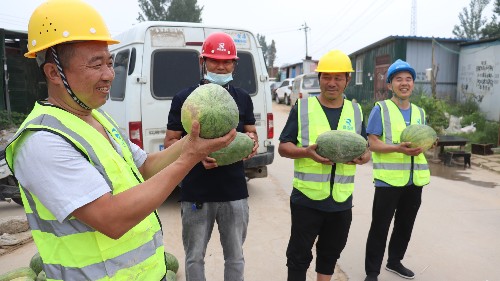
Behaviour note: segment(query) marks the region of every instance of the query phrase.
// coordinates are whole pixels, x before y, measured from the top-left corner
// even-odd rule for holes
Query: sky
[[[276,0],[198,0],[198,5],[203,7],[202,16],[202,23],[213,25],[242,28],[265,36],[267,44],[275,41],[277,52],[276,66],[300,62],[307,55],[316,60],[332,49],[339,49],[348,54],[392,35],[411,36],[412,0],[353,0],[349,1],[327,0],[290,0],[286,1]],[[471,0],[416,0],[415,36],[453,38],[452,28],[459,23],[458,15],[464,7],[468,7]],[[112,35],[118,34],[135,24],[140,10],[137,0],[84,0],[101,13]],[[19,30],[26,30],[32,12],[44,0],[0,0],[0,28]],[[489,21],[493,12],[493,0],[482,15]],[[303,28],[308,26],[306,46],[306,33]]]

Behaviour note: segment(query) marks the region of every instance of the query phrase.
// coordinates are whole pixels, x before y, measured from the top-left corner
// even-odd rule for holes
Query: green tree
[[[204,7],[199,7],[197,4],[197,0],[170,0],[171,2],[167,12],[167,16],[166,20],[170,21],[181,22],[179,21],[186,22],[193,22],[198,23],[202,22],[201,14]]]
[[[139,7],[142,11],[142,14],[140,11],[137,20],[141,22],[148,20],[153,21],[157,21],[166,20],[167,16],[167,3],[172,0],[138,0]]]
[[[151,21],[173,21],[196,22],[198,23],[202,21],[201,14],[203,7],[199,7],[197,4],[197,0],[138,0],[139,6],[142,11],[137,19],[140,22],[148,20]]]
[[[458,38],[471,39],[479,39],[481,36],[481,31],[487,21],[482,16],[485,7],[489,4],[490,0],[472,0],[469,4],[469,10],[465,6],[459,14],[460,25],[455,25],[453,30],[453,34]]]
[[[267,58],[269,66],[272,68],[274,67],[274,63],[276,59],[276,49],[275,42],[276,41],[272,40],[268,50],[268,56]]]
[[[482,36],[482,38],[491,38],[500,37],[500,20],[497,18],[500,17],[500,0],[496,0],[494,3],[494,9],[493,11],[494,13],[492,17],[491,22],[487,23],[483,29],[481,30]]]
[[[269,68],[273,68],[275,60],[276,60],[276,49],[275,42],[273,39],[270,45],[267,44],[265,36],[258,34],[257,33],[257,38],[258,42],[262,48],[263,53],[266,64]]]
[[[268,57],[268,47],[265,36],[263,35],[257,34],[257,39],[260,46],[261,46],[264,58],[264,59],[267,65]]]

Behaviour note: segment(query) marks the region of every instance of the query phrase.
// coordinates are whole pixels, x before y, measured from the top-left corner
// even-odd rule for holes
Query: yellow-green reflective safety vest
[[[162,231],[156,212],[152,213],[120,238],[116,240],[110,238],[72,217],[61,223],[54,216],[39,200],[34,194],[20,186],[26,213],[35,243],[44,263],[43,267],[48,280],[160,280],[166,272]],[[99,171],[106,181],[114,194],[125,191],[142,182],[143,178],[134,163],[128,140],[124,134],[120,133],[116,124],[107,114],[100,110],[93,110],[92,115],[107,131],[120,146],[123,157],[117,152],[109,141],[83,120],[55,106],[37,103],[6,149],[6,159],[9,166],[14,173],[13,158],[19,145],[30,131],[47,131],[60,136],[72,145]]]
[[[388,153],[382,153],[372,152],[374,178],[396,187],[404,187],[409,181],[411,173],[413,172],[413,183],[417,186],[424,186],[430,182],[430,173],[428,164],[423,152],[415,157],[396,152]],[[400,110],[391,99],[378,102],[377,103],[381,110],[382,123],[384,132],[380,140],[388,145],[400,144],[400,136],[402,132],[406,127],[406,123]],[[411,120],[410,124],[425,124],[425,113],[423,109],[411,103]]]
[[[354,189],[354,178],[356,169],[356,165],[347,165],[337,162],[332,190],[330,186],[332,166],[320,164],[308,158],[294,159],[294,173],[293,186],[299,190],[309,198],[313,200],[322,200],[331,195],[336,202],[345,202],[351,195]],[[299,99],[297,104],[298,114],[298,128],[297,147],[305,147],[315,143],[318,136],[322,133],[331,130],[331,128],[325,113],[320,103],[316,97],[311,97],[307,99]],[[344,99],[344,103],[338,125],[336,130],[349,131],[361,134],[362,118],[362,112],[361,108],[357,103]]]

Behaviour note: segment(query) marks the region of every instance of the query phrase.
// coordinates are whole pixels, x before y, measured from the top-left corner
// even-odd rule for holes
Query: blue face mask
[[[204,75],[204,78],[210,82],[222,86],[226,85],[228,83],[233,80],[233,78],[232,73],[224,74],[219,74],[210,72],[206,72],[208,73]]]

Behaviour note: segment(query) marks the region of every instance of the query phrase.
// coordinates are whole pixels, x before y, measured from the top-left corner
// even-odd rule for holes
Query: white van
[[[295,77],[291,90],[290,99],[292,107],[295,104],[297,99],[303,98],[307,98],[310,96],[318,96],[321,91],[319,85],[318,73],[309,73],[307,74],[303,74]]]
[[[236,44],[239,59],[234,74],[232,85],[242,88],[249,92],[252,98],[259,142],[258,154],[244,163],[248,178],[267,177],[267,165],[272,163],[274,157],[272,104],[268,77],[261,48],[253,33],[247,30],[211,26],[195,23],[171,22],[143,22],[114,37],[121,42],[109,47],[114,59],[115,79],[112,85],[109,100],[101,107],[114,118],[122,130],[127,132],[132,142],[136,143],[148,153],[162,150],[166,131],[166,126],[172,98],[176,93],[185,88],[197,84],[201,80],[199,61],[202,43],[209,34],[222,31],[232,36]]]

